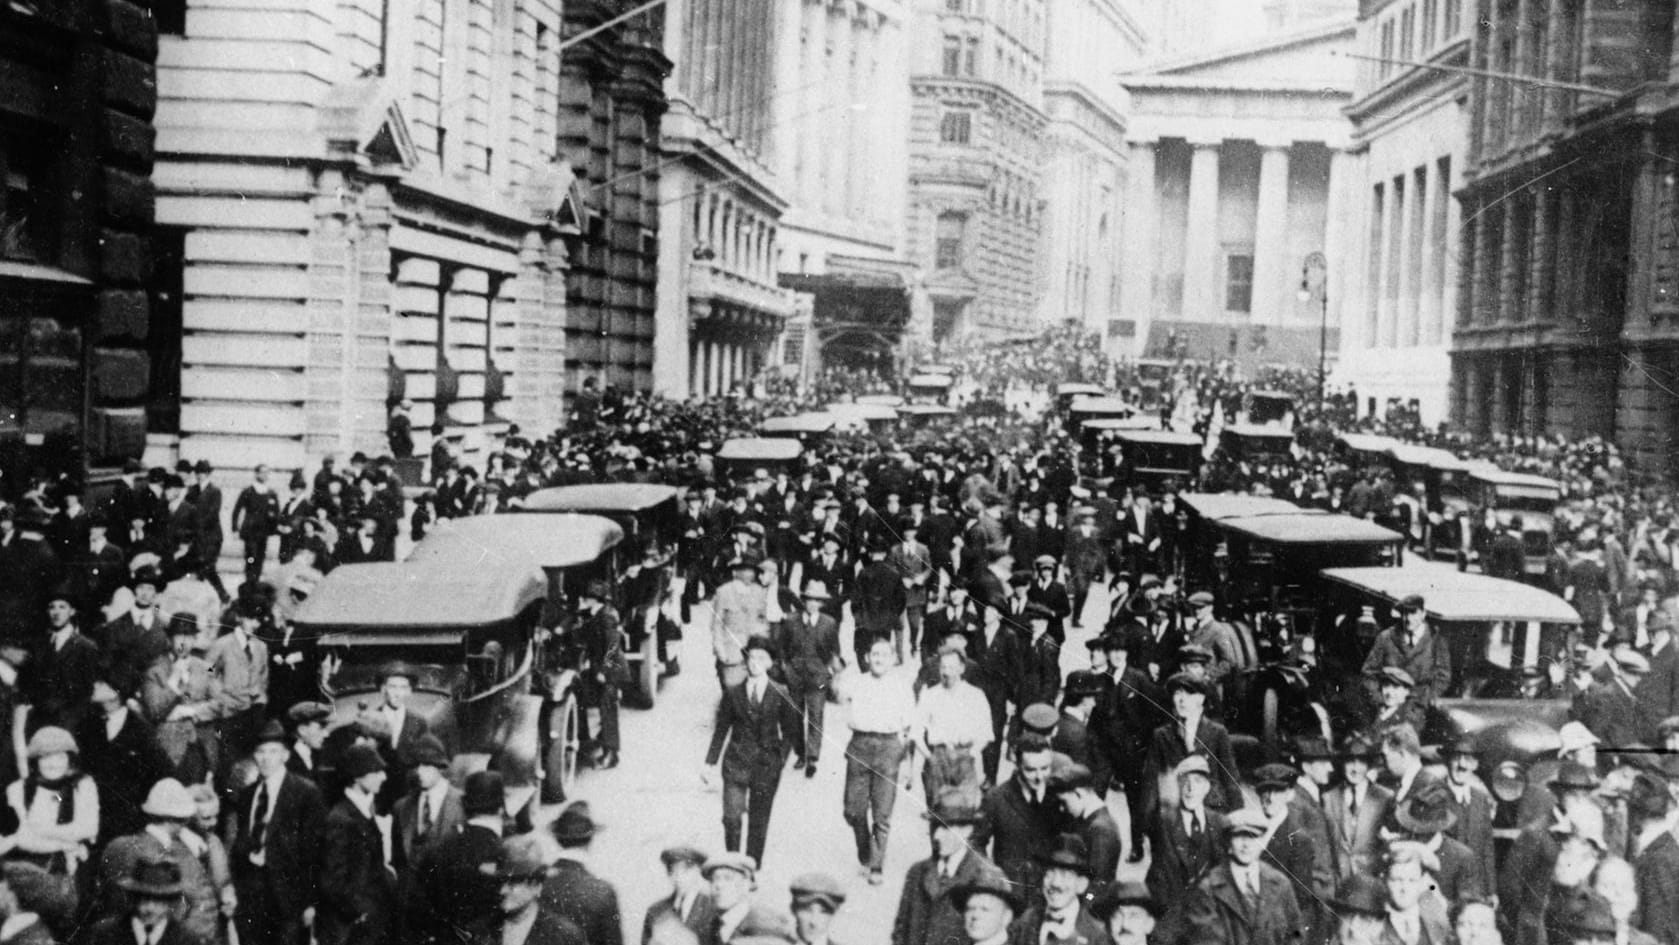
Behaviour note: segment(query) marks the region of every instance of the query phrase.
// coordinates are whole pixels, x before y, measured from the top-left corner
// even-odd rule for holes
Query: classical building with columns
[[[1453,194],[1461,179],[1468,144],[1467,77],[1443,70],[1366,60],[1359,63],[1356,95],[1347,113],[1354,126],[1350,158],[1356,185],[1345,243],[1354,263],[1346,268],[1340,356],[1333,381],[1357,391],[1362,412],[1384,413],[1389,400],[1416,401],[1423,422],[1431,426],[1447,418],[1450,382],[1449,349],[1457,301],[1457,250],[1461,217]],[[1402,59],[1452,67],[1468,65],[1472,23],[1464,14],[1465,0],[1390,0],[1365,4],[1358,23],[1358,50],[1372,59]]]
[[[908,316],[912,272],[903,258],[909,115],[908,56],[908,7],[905,0],[790,0],[776,4],[778,44],[771,103],[772,161],[778,179],[784,182],[790,205],[779,221],[779,276],[781,284],[797,291],[795,311],[783,341],[780,362],[789,373],[819,369],[827,363],[870,368],[887,364]]]
[[[157,187],[158,251],[153,284],[155,316],[181,328],[178,452],[229,469],[300,468],[348,451],[386,452],[386,419],[393,403],[410,398],[419,456],[430,447],[433,424],[473,463],[515,422],[539,436],[563,422],[569,363],[623,384],[639,384],[635,337],[651,333],[651,312],[638,322],[636,298],[651,298],[651,265],[637,272],[633,257],[653,244],[648,186],[638,177],[656,140],[663,67],[655,18],[561,56],[558,42],[627,6],[597,3],[562,10],[550,0],[463,3],[441,0],[386,5],[178,0],[153,9],[160,29]],[[593,180],[624,174],[611,198],[576,181],[571,166]],[[568,294],[579,300],[578,321],[568,318]]]
[[[1117,79],[1120,71],[1141,63],[1147,39],[1131,0],[1066,0],[1048,5],[1048,31],[1043,98],[1048,121],[1043,259],[1044,287],[1039,303],[1040,324],[1075,320],[1098,332],[1106,332],[1110,323],[1119,318],[1120,242],[1128,95]]]
[[[1013,0],[1003,3],[974,0],[915,0],[910,49],[911,117],[909,135],[907,259],[917,267],[920,279],[912,296],[912,334],[936,343],[961,336],[995,338],[1027,335],[1038,329],[1038,305],[1043,283],[1042,230],[1044,221],[1047,118],[1043,110],[1044,48],[1046,36],[1046,0]]]
[[[1679,65],[1674,62],[1674,4],[1644,0],[1615,5],[1540,4],[1535,0],[1480,0],[1464,15],[1477,24],[1470,65],[1483,70],[1539,77],[1598,90],[1553,89],[1479,77],[1470,80],[1469,144],[1461,190],[1460,278],[1452,352],[1452,414],[1455,422],[1475,435],[1503,432],[1614,437],[1651,473],[1679,472],[1672,431],[1679,428],[1679,276],[1679,214],[1674,169],[1679,163]]]
[[[665,52],[674,66],[665,86],[670,105],[662,124],[664,154],[657,213],[660,235],[654,388],[670,396],[719,394],[751,380],[772,358],[794,304],[792,293],[777,283],[781,218],[790,205],[784,183],[771,169],[771,103],[776,95],[777,12],[781,0],[689,0],[665,5]]]
[[[1352,97],[1352,66],[1335,53],[1352,48],[1355,21],[1349,16],[1300,26],[1247,45],[1159,63],[1121,78],[1131,95],[1120,295],[1121,317],[1109,332],[1110,351],[1128,356],[1180,354],[1199,359],[1234,357],[1248,365],[1275,362],[1317,365],[1323,322],[1327,319],[1328,354],[1334,354],[1343,301],[1339,291],[1350,259],[1345,251],[1349,181],[1347,154],[1350,126],[1342,111]],[[1328,256],[1328,294],[1299,298],[1304,259],[1315,252]]]

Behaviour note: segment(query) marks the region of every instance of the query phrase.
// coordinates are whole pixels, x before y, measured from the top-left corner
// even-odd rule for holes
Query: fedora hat
[[[161,857],[144,857],[135,863],[128,876],[118,879],[118,885],[124,890],[136,896],[152,898],[172,898],[181,895],[183,888],[181,870],[175,862]]]
[[[997,867],[986,864],[976,877],[951,889],[949,895],[959,912],[965,911],[968,900],[973,896],[981,894],[990,895],[1006,903],[1017,916],[1022,911],[1023,901],[1016,884]]]
[[[972,825],[979,823],[982,818],[982,812],[976,796],[971,792],[955,787],[945,787],[939,791],[933,804],[924,815],[929,820],[940,826]]]
[[[1409,833],[1425,836],[1443,833],[1449,830],[1457,821],[1454,799],[1448,789],[1442,785],[1430,785],[1414,791],[1399,804],[1395,811],[1395,821]]]
[[[547,867],[539,839],[534,834],[522,834],[504,839],[496,859],[494,874],[497,879],[534,880],[546,875]]]
[[[1088,875],[1090,870],[1088,847],[1083,839],[1075,834],[1061,834],[1056,837],[1052,848],[1039,854],[1038,859],[1041,865],[1047,868],[1062,868],[1072,870],[1083,875]]]
[[[502,814],[505,803],[505,788],[502,775],[498,771],[485,770],[474,772],[466,777],[463,787],[463,810],[469,816]]]
[[[592,839],[599,828],[593,819],[588,801],[578,800],[565,807],[553,822],[550,829],[555,839],[563,845],[584,843]]]
[[[825,583],[819,580],[814,580],[807,584],[801,595],[806,600],[830,601],[833,599]]]
[[[1162,908],[1144,883],[1133,880],[1124,880],[1109,884],[1095,898],[1090,907],[1091,912],[1101,921],[1105,923],[1121,906],[1128,905],[1140,906],[1146,909],[1157,919],[1162,915]]]
[[[387,767],[383,758],[375,747],[364,744],[351,745],[345,752],[339,766],[339,774],[351,782],[373,773],[385,771]]]
[[[405,766],[412,768],[423,765],[445,770],[449,765],[449,758],[445,746],[435,734],[425,733],[403,749]]]

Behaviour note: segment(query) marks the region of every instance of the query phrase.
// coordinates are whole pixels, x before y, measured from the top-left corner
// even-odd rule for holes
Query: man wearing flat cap
[[[1096,884],[1105,884],[1115,878],[1122,850],[1118,829],[1102,798],[1096,793],[1092,774],[1087,766],[1058,752],[1053,755],[1048,788],[1050,795],[1056,798],[1065,817],[1060,827],[1078,838],[1086,851],[1087,876]]]
[[[712,855],[702,866],[702,874],[710,884],[711,896],[716,912],[707,933],[701,937],[701,945],[726,945],[734,940],[751,915],[760,911],[753,902],[751,896],[756,887],[757,864],[751,856],[737,852]]]
[[[1416,684],[1411,674],[1402,668],[1390,666],[1377,671],[1373,679],[1377,694],[1376,712],[1362,731],[1371,742],[1380,742],[1385,733],[1398,727],[1407,725],[1419,732],[1424,729],[1426,717],[1424,709],[1411,698]]]
[[[1334,881],[1329,848],[1317,844],[1318,837],[1308,830],[1305,820],[1292,804],[1299,775],[1298,770],[1287,764],[1275,763],[1261,766],[1253,774],[1254,787],[1268,825],[1263,861],[1275,867],[1290,883],[1303,920],[1318,934],[1322,931],[1322,920],[1318,904],[1333,891]]]
[[[1398,604],[1399,622],[1379,632],[1361,669],[1367,678],[1376,679],[1381,670],[1389,667],[1403,669],[1416,683],[1411,698],[1425,709],[1432,706],[1435,700],[1445,695],[1452,677],[1452,662],[1446,639],[1430,625],[1423,597],[1409,594]]]
[[[1228,811],[1240,806],[1242,795],[1230,737],[1223,725],[1204,717],[1209,684],[1180,672],[1168,681],[1167,687],[1174,718],[1154,730],[1150,738],[1145,770],[1144,790],[1149,792],[1144,812],[1157,810],[1158,799],[1176,784],[1163,779],[1171,777],[1180,761],[1198,752],[1207,756],[1211,770],[1212,786],[1206,805],[1213,810]]]
[[[1649,728],[1638,706],[1636,691],[1650,669],[1648,660],[1628,645],[1615,649],[1610,665],[1612,669],[1610,678],[1593,684],[1586,692],[1575,698],[1569,716],[1583,724],[1606,745],[1619,748],[1640,743]]]
[[[1057,579],[1058,561],[1052,554],[1041,554],[1034,558],[1032,580],[1027,592],[1027,602],[1039,604],[1049,609],[1052,615],[1048,633],[1059,645],[1065,642],[1065,624],[1069,617],[1077,618],[1073,611],[1071,597],[1065,585]]]
[[[547,872],[540,843],[534,835],[525,834],[503,840],[494,864],[493,876],[499,891],[496,914],[481,918],[463,930],[466,945],[592,945],[581,929],[573,922],[552,912],[542,901],[541,892]]]
[[[836,945],[829,935],[834,915],[846,899],[845,891],[836,879],[825,873],[816,872],[798,875],[790,883],[791,905],[798,945]]]
[[[1237,633],[1231,625],[1215,618],[1215,598],[1210,592],[1199,591],[1189,596],[1188,602],[1192,615],[1185,636],[1185,643],[1204,647],[1213,656],[1208,667],[1208,677],[1216,683],[1233,671],[1239,670],[1244,664],[1241,654],[1242,650]]]
[[[1184,941],[1193,945],[1292,945],[1303,940],[1307,931],[1288,879],[1262,859],[1269,823],[1261,812],[1252,808],[1241,808],[1228,817],[1225,830],[1229,859],[1212,869],[1190,892],[1185,910],[1186,934]]]
[[[649,945],[658,926],[671,923],[684,927],[702,942],[710,934],[716,913],[709,886],[706,882],[702,870],[707,858],[703,852],[691,846],[681,845],[665,849],[660,855],[661,863],[672,886],[671,894],[654,902],[647,910],[642,927],[641,944]]]

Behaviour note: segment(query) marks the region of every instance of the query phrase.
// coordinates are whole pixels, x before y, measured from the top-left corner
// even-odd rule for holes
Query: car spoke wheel
[[[640,650],[641,659],[638,674],[638,682],[647,708],[652,708],[656,701],[660,669],[658,638],[656,630],[645,635]]]
[[[581,752],[579,706],[574,695],[567,694],[563,701],[554,707],[549,730],[553,735],[544,763],[543,802],[558,803],[569,797],[576,782],[579,757]]]
[[[1263,759],[1268,763],[1277,761],[1281,757],[1280,706],[1280,698],[1277,689],[1273,687],[1265,690],[1262,701],[1262,735],[1261,742]]]

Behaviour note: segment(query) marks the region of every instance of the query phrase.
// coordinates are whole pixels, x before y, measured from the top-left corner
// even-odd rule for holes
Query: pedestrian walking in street
[[[903,763],[914,743],[909,739],[917,721],[912,687],[902,678],[889,678],[898,649],[889,635],[875,636],[867,652],[867,673],[850,680],[843,689],[852,734],[846,753],[847,760],[843,815],[853,832],[858,860],[872,885],[882,884],[884,859]]]
[[[731,853],[741,852],[744,825],[745,851],[755,865],[761,862],[767,840],[768,827],[783,768],[800,732],[800,717],[785,687],[767,677],[777,657],[773,642],[767,636],[755,635],[744,642],[745,680],[724,690],[720,701],[712,737],[705,759],[708,781],[721,774],[725,848]]]
[[[824,713],[834,678],[844,667],[837,623],[822,610],[832,598],[821,581],[807,583],[802,594],[803,613],[787,615],[777,629],[777,642],[788,692],[800,715],[799,734],[794,746],[797,757],[794,770],[804,769],[807,777],[814,777],[822,749]]]
[[[560,855],[552,864],[541,892],[541,904],[545,911],[574,923],[582,932],[589,945],[622,945],[622,918],[616,889],[609,883],[594,874],[589,867],[589,853],[597,828],[588,802],[579,800],[569,804],[550,825],[550,832],[560,848]]]
[[[685,929],[701,941],[710,934],[716,913],[709,886],[706,882],[702,870],[707,858],[703,852],[691,846],[679,845],[661,851],[660,860],[673,889],[670,894],[654,902],[647,910],[642,927],[641,945],[649,945],[661,925],[672,923]]]

